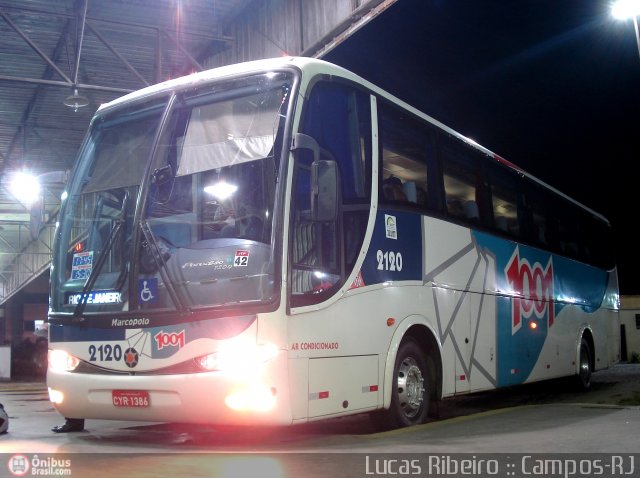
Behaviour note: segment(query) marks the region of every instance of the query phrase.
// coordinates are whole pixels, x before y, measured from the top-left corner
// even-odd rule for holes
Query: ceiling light
[[[76,112],[79,108],[86,107],[89,103],[88,97],[79,94],[77,89],[74,89],[73,95],[68,96],[64,101],[64,105],[74,109]]]
[[[640,15],[640,1],[636,0],[618,0],[612,5],[611,10],[614,17],[620,20],[624,20],[635,17]]]
[[[29,207],[39,199],[41,187],[38,179],[33,175],[23,172],[15,172],[9,185],[10,192],[22,203],[27,207]]]

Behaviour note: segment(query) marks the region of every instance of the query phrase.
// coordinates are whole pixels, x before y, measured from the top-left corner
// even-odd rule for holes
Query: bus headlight
[[[69,372],[75,370],[80,363],[81,360],[65,351],[61,350],[48,350],[48,364],[51,370],[58,372]]]
[[[258,345],[233,342],[225,344],[217,352],[195,358],[197,366],[206,371],[220,371],[226,374],[230,374],[239,378],[248,376],[252,376],[259,372],[262,364],[276,357],[278,350],[274,344],[264,344]]]

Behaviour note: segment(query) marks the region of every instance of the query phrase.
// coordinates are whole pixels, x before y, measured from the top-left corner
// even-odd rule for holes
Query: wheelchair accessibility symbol
[[[146,303],[153,303],[156,301],[157,293],[157,288],[158,284],[157,279],[153,278],[148,279],[139,279],[138,284],[139,298],[141,302]]]

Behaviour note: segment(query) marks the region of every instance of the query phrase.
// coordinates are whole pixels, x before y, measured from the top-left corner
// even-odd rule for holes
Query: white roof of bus
[[[364,86],[372,91],[397,103],[413,113],[426,119],[441,129],[515,170],[572,202],[608,223],[608,219],[572,198],[530,174],[469,138],[464,136],[428,115],[357,75],[342,67],[319,59],[306,57],[280,57],[268,59],[258,60],[224,66],[203,71],[182,77],[169,80],[132,92],[100,106],[98,112],[126,103],[155,95],[167,91],[192,87],[215,80],[237,76],[241,74],[256,72],[257,73],[289,67],[296,67],[303,72],[303,76],[319,74],[332,74],[349,79]]]
[[[211,81],[253,72],[262,72],[285,67],[296,66],[302,69],[308,69],[310,64],[323,65],[323,72],[328,68],[336,68],[346,75],[351,74],[342,68],[324,61],[305,57],[281,57],[276,58],[252,61],[224,66],[211,69],[169,80],[132,92],[100,106],[99,111],[127,102],[133,101],[167,91],[186,88]]]

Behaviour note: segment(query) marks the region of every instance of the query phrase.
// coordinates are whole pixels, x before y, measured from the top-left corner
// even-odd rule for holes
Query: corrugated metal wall
[[[349,18],[356,10],[379,4],[380,0],[264,0],[251,2],[245,9],[228,22],[224,34],[235,38],[235,44],[232,48],[216,56],[211,57],[206,63],[207,67],[213,67],[250,60],[291,55],[299,55],[322,39],[337,26]]]

